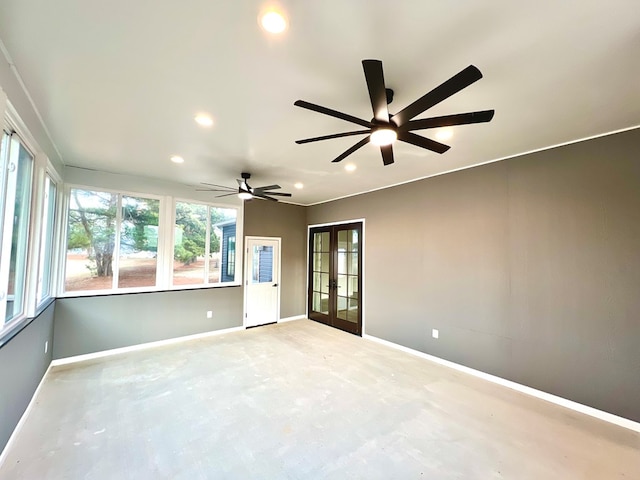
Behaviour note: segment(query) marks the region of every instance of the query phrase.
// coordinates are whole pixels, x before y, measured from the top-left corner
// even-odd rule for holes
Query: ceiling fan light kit
[[[476,123],[490,122],[494,115],[494,110],[489,110],[413,120],[417,116],[480,79],[482,75],[478,68],[471,65],[395,114],[389,114],[388,105],[393,99],[394,91],[385,87],[381,60],[363,60],[362,63],[374,117],[369,121],[325,107],[301,100],[297,100],[294,105],[365,127],[366,129],[321,136],[295,141],[300,144],[357,135],[368,135],[331,161],[337,163],[370,142],[380,147],[384,166],[394,164],[393,143],[398,140],[441,154],[449,150],[449,146],[428,138],[417,135],[412,131]]]
[[[397,140],[397,134],[395,130],[391,128],[387,127],[384,127],[373,130],[370,136],[371,143],[378,146],[383,146],[390,145]]]

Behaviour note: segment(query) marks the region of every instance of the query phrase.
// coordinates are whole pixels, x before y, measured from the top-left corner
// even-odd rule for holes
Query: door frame
[[[261,240],[276,241],[278,246],[277,279],[276,278],[278,292],[277,299],[276,323],[280,323],[281,291],[281,277],[282,271],[281,267],[282,263],[281,259],[282,259],[281,237],[251,236],[245,236],[243,246],[244,251],[243,260],[243,276],[242,280],[243,292],[243,309],[242,324],[243,328],[247,328],[247,289],[249,274],[248,270],[249,266],[248,240]]]
[[[366,277],[365,273],[366,267],[366,258],[365,260],[366,250],[365,246],[366,238],[366,223],[365,218],[352,219],[333,222],[312,224],[307,225],[306,254],[306,284],[305,315],[309,319],[309,300],[308,296],[309,289],[310,261],[309,263],[310,247],[310,237],[312,228],[345,225],[353,223],[361,223],[362,227],[361,236],[361,282],[362,288],[360,304],[361,323],[361,336],[364,337],[366,332],[366,311],[365,307],[366,291]]]

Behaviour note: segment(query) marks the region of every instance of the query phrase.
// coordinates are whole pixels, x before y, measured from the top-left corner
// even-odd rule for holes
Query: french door
[[[309,318],[357,335],[362,335],[362,272],[362,222],[311,228],[309,239],[309,275],[308,306]]]

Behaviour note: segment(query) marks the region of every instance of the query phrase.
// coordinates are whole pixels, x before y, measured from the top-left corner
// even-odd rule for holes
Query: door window
[[[258,245],[254,245],[252,253],[252,274],[251,283],[271,283],[273,280],[273,246]]]

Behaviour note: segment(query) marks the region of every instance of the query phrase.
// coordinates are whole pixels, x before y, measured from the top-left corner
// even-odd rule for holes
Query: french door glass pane
[[[329,294],[329,274],[327,273],[321,273],[320,276],[320,286],[319,290],[323,293]]]
[[[339,230],[338,233],[338,246],[337,244],[338,251],[347,251],[348,249],[348,237],[349,231],[347,230]]]
[[[353,252],[348,254],[348,269],[347,273],[353,275],[357,275],[358,273],[358,256],[357,252]]]
[[[346,274],[347,272],[347,253],[344,251],[339,250],[337,255],[338,265],[338,274]]]
[[[19,151],[16,165],[12,167],[16,176],[15,182],[15,194],[13,198],[7,198],[6,202],[14,202],[14,209],[9,258],[9,274],[7,292],[7,303],[5,315],[5,322],[10,320],[23,312],[26,274],[29,218],[33,156],[19,143]]]
[[[316,249],[317,251],[328,252],[330,251],[330,236],[329,232],[323,232],[319,234],[315,234],[320,238],[320,248]]]
[[[358,234],[358,230],[350,230],[348,249],[353,252],[357,252],[359,247]]]
[[[160,200],[126,196],[122,196],[122,218],[121,227],[118,272],[118,287],[122,288],[152,286],[156,286],[157,256],[158,251],[159,205]]]
[[[329,295],[324,293],[317,292],[313,292],[313,296],[312,309],[313,311],[318,312],[325,314],[329,314],[329,307],[328,309],[329,301]]]

